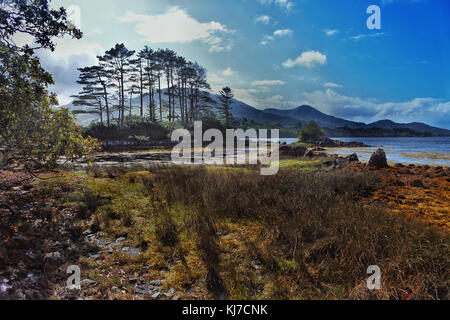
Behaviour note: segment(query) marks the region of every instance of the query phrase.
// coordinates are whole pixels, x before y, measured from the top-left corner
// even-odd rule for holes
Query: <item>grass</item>
[[[166,285],[185,293],[186,298],[275,299],[405,299],[419,287],[424,286],[420,299],[437,299],[441,290],[449,286],[449,253],[450,241],[447,234],[402,217],[392,215],[382,210],[364,207],[357,200],[360,195],[374,192],[380,186],[378,177],[372,173],[346,170],[325,172],[316,171],[324,159],[310,161],[280,160],[281,171],[276,175],[263,177],[253,168],[159,168],[151,171],[92,174],[79,184],[66,201],[87,209],[92,223],[107,236],[113,238],[126,235],[128,244],[146,249],[137,257],[131,258],[117,253],[108,264],[91,267],[95,274],[95,268],[108,268],[118,263],[129,272],[138,272],[144,266],[151,266],[147,276],[156,279],[166,278]],[[366,289],[367,269],[369,265],[379,265],[382,271],[383,283],[382,290],[372,292]],[[191,288],[197,289],[194,297],[186,293]]]
[[[280,169],[307,171],[315,171],[319,170],[328,159],[321,158],[323,159],[312,160],[308,160],[288,159],[284,159],[280,160],[278,164]]]

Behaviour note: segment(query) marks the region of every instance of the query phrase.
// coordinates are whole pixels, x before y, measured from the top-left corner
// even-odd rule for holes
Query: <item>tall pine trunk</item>
[[[161,76],[162,75],[158,74],[158,81],[159,91],[158,89],[159,97],[160,113],[160,120],[162,123],[163,119],[163,111],[161,91]]]

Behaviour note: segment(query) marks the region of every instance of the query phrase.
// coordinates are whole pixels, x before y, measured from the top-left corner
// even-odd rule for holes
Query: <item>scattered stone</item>
[[[162,283],[162,281],[160,280],[151,280],[149,284],[156,287],[160,287]]]
[[[101,256],[101,254],[96,254],[91,256],[90,255],[90,259],[95,260],[99,259]]]
[[[116,239],[116,243],[120,243],[126,240],[126,238],[124,237],[120,237]]]
[[[173,296],[172,300],[175,301],[177,301],[181,299],[180,296],[176,295],[174,296]]]
[[[164,293],[164,294],[166,297],[170,297],[174,295],[176,291],[174,288],[170,288],[168,292]]]
[[[44,258],[44,271],[47,272],[51,272],[55,270],[63,263],[62,260],[61,254],[58,252],[53,252],[51,253],[47,253]]]
[[[141,255],[141,250],[138,248],[131,248],[126,252],[129,256],[133,257],[138,256],[140,253]]]
[[[150,294],[152,292],[150,288],[146,285],[139,285],[135,286],[135,293],[138,294],[143,294],[141,295]]]
[[[258,270],[260,269],[262,265],[260,261],[256,260],[255,260],[251,262],[253,263],[252,264],[255,269]]]
[[[138,279],[139,278],[133,277],[131,278],[129,278],[129,282],[132,284],[133,284],[137,283]]]
[[[81,281],[81,284],[85,286],[93,286],[97,284],[97,282],[90,279],[85,279]]]
[[[386,156],[385,152],[381,149],[379,149],[374,153],[373,153],[371,157],[369,162],[369,166],[373,167],[377,169],[388,168],[388,165]]]
[[[159,292],[154,293],[151,297],[153,298],[151,299],[158,299],[160,297],[161,293]]]

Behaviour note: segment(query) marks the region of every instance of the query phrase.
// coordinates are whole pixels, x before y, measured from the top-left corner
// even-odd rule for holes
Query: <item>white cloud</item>
[[[298,57],[294,60],[293,59],[289,59],[282,64],[284,68],[291,68],[297,66],[303,66],[308,68],[312,68],[318,65],[325,65],[327,62],[327,56],[317,51],[307,51],[305,52],[304,52]]]
[[[288,29],[279,29],[281,30],[277,30],[274,32],[274,36],[282,37],[287,36],[292,36],[293,32],[292,30]]]
[[[227,77],[232,76],[237,73],[235,72],[237,71],[232,70],[232,68],[228,68],[222,71],[222,75]]]
[[[369,37],[379,37],[384,35],[384,33],[382,32],[377,32],[379,33],[367,34],[361,34],[354,36],[349,37],[349,39],[354,41],[356,42],[362,39]]]
[[[208,82],[214,85],[221,85],[226,82],[225,78],[222,77],[217,75],[218,74],[210,74],[206,77],[208,78]]]
[[[331,82],[328,82],[324,84],[325,87],[334,88],[339,88],[343,87],[342,85]]]
[[[232,47],[232,41],[223,37],[227,34],[234,33],[227,26],[215,21],[205,22],[200,22],[191,16],[183,9],[176,6],[171,6],[164,14],[156,15],[147,15],[137,14],[131,11],[127,11],[125,15],[119,19],[125,22],[132,22],[136,23],[136,32],[140,35],[144,36],[146,41],[152,44],[161,43],[188,43],[198,40],[210,45],[210,52],[219,52],[225,50],[230,50]]]
[[[260,3],[265,4],[275,4],[284,9],[288,11],[289,11],[293,8],[294,4],[293,2],[286,0],[259,0]]]
[[[268,24],[269,24],[272,19],[270,16],[266,15],[261,15],[255,18],[255,22],[259,22],[267,25]]]
[[[268,35],[264,36],[263,40],[261,41],[261,45],[265,46],[267,44],[275,39],[275,37],[279,37],[292,36],[294,32],[292,30],[288,29],[279,29],[274,32],[273,35]]]
[[[92,64],[97,62],[97,55],[104,55],[105,49],[99,43],[73,39],[58,39],[56,42],[56,47],[55,51],[49,54],[53,60],[58,60],[66,62],[73,56],[81,55],[87,57],[85,64]]]
[[[269,86],[284,85],[285,83],[284,81],[278,80],[260,80],[258,81],[254,81],[252,82],[252,86]]]
[[[256,106],[260,103],[258,103],[258,98],[254,96],[260,92],[256,89],[245,89],[233,88],[234,98],[247,104],[251,106]]]
[[[261,45],[265,46],[266,45],[271,41],[275,40],[274,39],[274,37],[272,36],[267,36],[269,35],[265,36],[261,42]]]
[[[338,32],[339,34],[339,30],[337,29],[325,29],[324,31],[327,36],[332,36],[337,34]]]
[[[378,102],[374,99],[367,98],[351,97],[339,94],[331,89],[323,91],[317,91],[304,94],[306,100],[302,103],[313,106],[328,114],[356,121],[360,121],[368,123],[385,119],[389,119],[398,122],[414,122],[420,119],[430,124],[446,126],[444,119],[450,119],[450,102],[445,102],[439,99],[429,98],[417,98],[409,101],[401,102]]]
[[[98,63],[97,55],[102,55],[106,51],[100,44],[83,40],[69,39],[58,39],[56,42],[56,48],[54,52],[40,50],[36,53],[40,59],[44,69],[51,73],[55,81],[55,85],[50,86],[50,90],[57,93],[60,104],[66,104],[73,100],[70,96],[78,93],[81,86],[76,84],[79,74],[76,68],[94,65]]]
[[[89,36],[96,35],[100,35],[104,34],[104,30],[98,27],[97,27],[92,30],[86,33],[88,34],[85,35]]]

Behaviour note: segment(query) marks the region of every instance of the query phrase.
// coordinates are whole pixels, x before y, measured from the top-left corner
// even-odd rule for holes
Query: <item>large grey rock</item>
[[[374,153],[373,153],[371,157],[369,162],[369,166],[379,169],[383,168],[387,168],[388,166],[386,155],[384,151],[385,150],[379,149]]]
[[[357,154],[355,153],[354,153],[350,155],[345,158],[347,161],[352,162],[359,162],[359,159]]]

